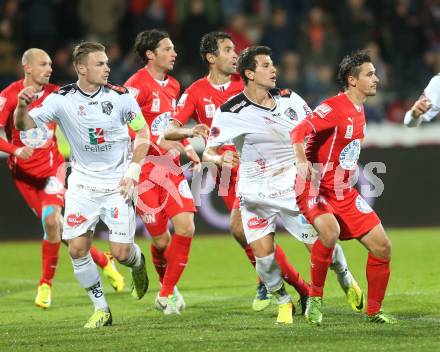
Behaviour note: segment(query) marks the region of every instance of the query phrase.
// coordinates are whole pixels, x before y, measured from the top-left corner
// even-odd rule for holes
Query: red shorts
[[[137,212],[142,219],[151,236],[157,236],[163,234],[168,228],[168,221],[177,214],[185,212],[196,212],[194,200],[187,181],[182,173],[175,175],[164,171],[160,179],[151,176],[151,172],[143,170],[140,176],[139,183],[139,196],[137,202]]]
[[[306,181],[304,192],[297,192],[296,200],[300,210],[307,219],[309,223],[313,224],[315,218],[320,215],[327,213],[332,213],[336,218],[340,226],[340,240],[347,240],[360,237],[366,234],[381,222],[378,216],[356,189],[352,188],[344,190],[342,199],[337,198],[334,190],[330,190],[321,187],[318,192],[310,192],[310,181]]]
[[[45,178],[35,178],[24,174],[14,173],[13,177],[15,185],[30,208],[41,218],[43,206],[54,205],[62,207],[64,206],[64,197],[65,191],[64,184],[64,180],[61,180],[54,176],[52,176]]]

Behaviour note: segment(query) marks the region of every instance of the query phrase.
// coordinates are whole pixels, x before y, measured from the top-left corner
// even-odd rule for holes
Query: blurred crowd
[[[83,39],[100,41],[106,45],[111,67],[111,81],[119,85],[141,66],[131,49],[137,32],[151,28],[161,28],[169,31],[179,56],[173,74],[184,88],[207,72],[198,54],[199,41],[204,33],[214,30],[223,30],[232,34],[238,52],[251,45],[267,45],[273,49],[273,57],[279,72],[278,86],[291,88],[304,97],[313,108],[319,101],[338,92],[335,82],[337,64],[344,54],[359,48],[369,49],[381,81],[378,96],[370,100],[366,109],[367,120],[375,122],[389,121],[401,123],[405,112],[419,95],[431,77],[440,71],[440,0],[340,0],[336,1],[292,0],[0,0],[0,89],[21,76],[20,56],[28,47],[40,47],[51,55],[53,62],[52,82],[63,85],[77,79],[70,60],[73,45]]]

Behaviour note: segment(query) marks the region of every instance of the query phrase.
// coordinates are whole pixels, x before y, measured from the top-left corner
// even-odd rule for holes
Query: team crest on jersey
[[[351,124],[349,124],[347,125],[346,134],[345,132],[344,138],[348,139],[352,139],[354,127],[353,126],[353,119],[350,117],[347,118]]]
[[[373,210],[363,197],[360,195],[358,195],[355,202],[357,209],[362,213],[367,214],[373,212]]]
[[[289,119],[293,121],[297,121],[298,120],[298,116],[295,110],[291,107],[289,107],[284,113]]]
[[[166,112],[159,115],[155,118],[151,124],[151,132],[154,136],[158,136],[162,135],[165,131],[168,124],[168,122],[170,118],[170,112]]]
[[[179,100],[177,106],[182,107],[185,105],[186,100],[188,96],[188,95],[189,94],[186,93],[182,94],[182,95]]]
[[[85,106],[81,105],[79,105],[78,108],[78,116],[86,116],[87,114],[86,115],[86,110]]]
[[[153,96],[151,108],[151,112],[159,112],[160,110],[160,98],[158,93],[157,92],[153,92]]]
[[[207,117],[209,118],[213,118],[215,114],[216,108],[214,104],[208,104],[206,105],[205,106],[205,112]]]
[[[323,118],[327,115],[332,111],[332,109],[329,105],[325,104],[321,104],[315,109],[315,113],[322,118]]]
[[[339,161],[342,168],[346,170],[353,170],[356,168],[358,159],[360,154],[360,141],[359,139],[355,139],[345,146],[342,150],[339,157]]]
[[[215,126],[211,127],[210,133],[208,139],[212,139],[218,137],[220,134],[220,128],[219,128]]]
[[[113,111],[113,106],[111,102],[109,101],[103,101],[105,102],[101,102],[102,111],[104,114],[111,115],[112,109]]]
[[[7,100],[5,97],[0,97],[0,111],[2,111]]]

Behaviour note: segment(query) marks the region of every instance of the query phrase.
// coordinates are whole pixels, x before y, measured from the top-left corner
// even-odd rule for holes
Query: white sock
[[[342,248],[338,243],[334,247],[332,259],[332,263],[330,267],[336,274],[339,282],[342,288],[347,288],[351,284],[352,280],[352,275],[348,268],[347,262]]]
[[[139,247],[136,243],[133,243],[131,247],[130,253],[128,259],[125,261],[119,263],[121,264],[135,270],[139,269],[142,263],[141,258],[142,253]]]
[[[284,287],[284,283],[281,275],[281,271],[275,259],[275,254],[273,253],[265,257],[256,257],[256,270],[261,279],[266,286],[269,292],[273,293],[277,298],[279,304],[291,302],[291,297],[287,293]]]
[[[93,261],[89,252],[85,257],[77,258],[78,259],[71,258],[72,263],[73,265],[74,273],[82,287],[85,288],[96,310],[101,309],[109,311],[108,305],[105,298],[102,286],[100,275],[96,265]]]

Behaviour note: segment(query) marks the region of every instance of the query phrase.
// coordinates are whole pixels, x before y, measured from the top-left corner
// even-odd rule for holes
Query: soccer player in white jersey
[[[406,112],[404,120],[404,124],[409,127],[416,127],[420,125],[423,121],[428,122],[435,118],[440,112],[440,74],[438,74],[432,78],[419,99],[416,101],[410,110]]]
[[[111,325],[112,316],[104,294],[99,273],[89,253],[96,224],[100,219],[109,227],[109,241],[112,254],[122,264],[131,268],[134,288],[141,298],[149,288],[144,256],[134,242],[135,222],[135,214],[133,204],[142,163],[148,149],[149,137],[145,122],[138,105],[126,88],[108,84],[109,68],[104,45],[92,42],[82,42],[75,47],[73,53],[73,63],[78,75],[78,81],[62,88],[48,96],[41,105],[28,112],[28,106],[36,96],[33,87],[24,88],[18,95],[18,104],[14,114],[15,124],[19,130],[27,130],[53,121],[57,123],[69,142],[71,149],[72,172],[68,181],[63,229],[63,239],[67,241],[75,275],[81,286],[85,288],[95,308],[95,312],[84,326],[86,328],[96,328]],[[128,131],[128,124],[136,133],[133,152]]]
[[[280,90],[275,88],[276,70],[270,57],[271,51],[268,47],[251,47],[242,52],[238,61],[238,69],[245,83],[245,90],[220,107],[215,114],[207,146],[203,156],[204,160],[214,162],[218,157],[216,150],[225,143],[232,140],[240,153],[231,154],[230,166],[240,163],[238,189],[244,229],[247,240],[251,247],[256,258],[256,270],[269,290],[277,297],[279,305],[277,323],[292,323],[292,300],[285,290],[280,269],[274,258],[275,246],[274,239],[276,220],[279,216],[287,230],[310,249],[316,238],[316,232],[300,213],[295,201],[294,182],[296,172],[295,163],[295,156],[291,147],[289,133],[311,110],[303,99],[288,89]],[[345,268],[338,278],[348,297],[359,306],[363,301],[363,294],[349,271],[340,245],[334,254],[333,265],[340,266]],[[303,310],[305,302],[301,302]]]

